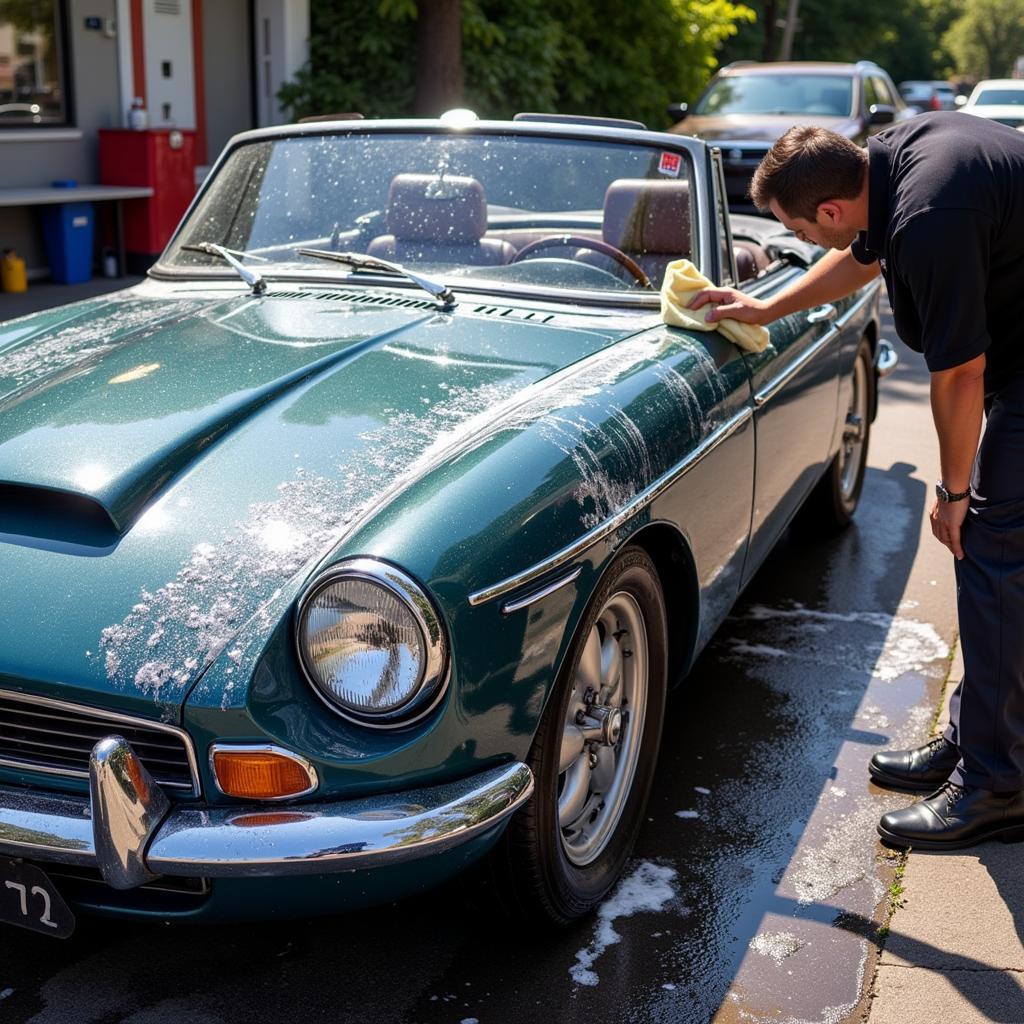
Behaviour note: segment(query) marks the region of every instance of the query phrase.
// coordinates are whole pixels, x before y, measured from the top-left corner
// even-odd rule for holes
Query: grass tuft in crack
[[[895,864],[893,879],[887,889],[887,907],[885,917],[883,921],[876,930],[876,937],[880,940],[884,940],[889,934],[891,920],[896,910],[902,908],[905,904],[903,880],[908,856],[910,852],[909,848],[903,852],[887,851],[881,856],[884,861]]]

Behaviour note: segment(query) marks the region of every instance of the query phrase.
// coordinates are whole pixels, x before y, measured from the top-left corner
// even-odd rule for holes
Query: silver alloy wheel
[[[855,361],[850,404],[844,427],[841,450],[840,475],[840,495],[843,502],[847,503],[852,500],[857,487],[861,463],[863,455],[868,419],[868,372],[865,360],[858,354]]]
[[[603,851],[615,833],[630,792],[639,757],[647,704],[649,662],[647,631],[640,605],[630,594],[618,590],[603,605],[588,636],[574,678],[563,729],[559,767],[558,820],[564,852],[572,864],[582,867],[593,862]]]

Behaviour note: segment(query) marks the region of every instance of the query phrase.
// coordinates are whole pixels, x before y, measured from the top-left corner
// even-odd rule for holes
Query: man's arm
[[[957,492],[968,490],[981,432],[984,403],[984,376],[986,357],[982,354],[958,366],[931,374],[931,407],[939,444],[942,481],[948,491]],[[970,504],[967,498],[956,502],[936,501],[931,512],[932,534],[959,559],[963,559],[960,532]]]
[[[846,296],[872,280],[879,272],[878,263],[862,264],[855,259],[849,249],[830,251],[811,267],[801,280],[784,289],[777,295],[765,300],[757,299],[733,288],[720,288],[706,289],[698,293],[690,303],[688,308],[696,310],[710,302],[722,303],[705,317],[709,323],[728,317],[746,323],[765,324],[796,311],[813,308]]]

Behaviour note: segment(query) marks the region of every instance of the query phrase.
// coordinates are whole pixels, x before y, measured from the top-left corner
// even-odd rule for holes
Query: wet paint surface
[[[838,538],[810,541],[793,529],[772,554],[669,706],[659,767],[647,820],[622,884],[596,916],[563,933],[518,932],[496,911],[491,888],[475,876],[395,906],[322,920],[199,928],[113,923],[81,918],[76,937],[59,945],[29,933],[4,932],[0,979],[6,1021],[200,1022],[268,1020],[419,1022],[627,1021],[644,1022],[841,1022],[859,1019],[858,1005],[874,966],[875,935],[892,869],[881,858],[873,827],[882,812],[910,801],[868,784],[865,763],[878,748],[920,742],[927,734],[954,630],[951,561],[923,531],[935,461],[927,410],[926,374],[916,358],[901,348],[902,366],[886,385],[856,526]]]

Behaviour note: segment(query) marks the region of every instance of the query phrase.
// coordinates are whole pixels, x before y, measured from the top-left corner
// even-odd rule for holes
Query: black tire
[[[492,854],[492,872],[501,898],[513,915],[533,923],[565,925],[593,911],[620,877],[642,824],[656,764],[663,720],[667,677],[667,624],[664,600],[655,566],[647,554],[637,547],[629,547],[616,559],[593,596],[574,639],[571,652],[553,688],[528,757],[535,779],[535,792],[528,804],[513,818]],[[592,630],[602,631],[606,620],[625,599],[639,607],[646,635],[647,669],[646,701],[642,725],[634,729],[631,742],[640,742],[630,785],[619,790],[624,794],[614,805],[621,809],[617,816],[608,815],[605,844],[588,864],[573,864],[566,847],[568,841],[559,821],[560,753],[571,700],[578,701],[580,662]],[[625,726],[619,743],[609,745],[618,758],[628,735]],[[629,633],[618,629],[612,634],[618,643],[620,631],[627,637],[621,648],[628,655]],[[593,815],[605,814],[603,802]]]
[[[876,382],[870,343],[865,336],[860,343],[851,374],[851,400],[845,416],[854,414],[860,417],[862,434],[855,458],[855,464],[851,464],[847,448],[848,440],[845,433],[849,425],[844,423],[844,437],[836,454],[808,497],[799,513],[798,522],[801,532],[820,535],[834,534],[844,529],[852,522],[860,497],[867,462],[872,418],[875,408],[875,394]]]

